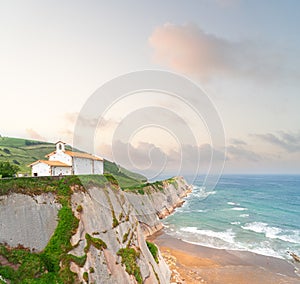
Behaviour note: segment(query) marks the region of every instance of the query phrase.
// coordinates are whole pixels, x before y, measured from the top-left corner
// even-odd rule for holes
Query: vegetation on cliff
[[[152,183],[147,182],[145,177],[131,172],[109,161],[105,161],[105,175],[99,175],[69,176],[61,177],[28,177],[5,179],[0,179],[0,195],[8,195],[14,193],[19,193],[33,196],[45,193],[52,193],[56,196],[57,200],[62,206],[58,213],[58,224],[50,240],[44,250],[38,253],[21,246],[12,249],[5,244],[0,244],[0,283],[5,279],[10,280],[11,283],[74,283],[78,275],[70,271],[70,262],[76,263],[79,267],[83,267],[86,262],[87,254],[91,245],[100,250],[107,249],[106,243],[99,238],[95,238],[88,234],[85,235],[86,243],[83,255],[78,257],[69,253],[74,248],[71,244],[70,240],[72,236],[76,231],[78,227],[79,221],[74,215],[71,205],[71,196],[74,191],[79,190],[85,191],[85,188],[96,187],[104,188],[108,186],[115,191],[120,190],[130,191],[139,194],[150,194],[153,192],[163,191],[166,186],[173,184],[177,189],[178,185],[176,179],[172,178],[165,181],[160,181]],[[140,254],[139,248],[129,247],[134,233],[135,227],[131,232],[127,232],[121,237],[122,243],[128,242],[127,247],[119,250],[117,254],[121,257],[121,261],[126,271],[135,277],[138,283],[142,283],[142,278],[140,269],[138,265]],[[121,222],[129,221],[129,216],[125,216],[121,214],[117,217],[112,207],[112,228],[117,227]],[[147,242],[147,246],[156,262],[158,262],[158,249],[154,244]],[[24,142],[25,147],[42,147],[43,144],[27,142],[17,139],[15,142],[20,144],[16,149]],[[3,151],[8,155],[14,152],[10,146],[4,145],[7,150],[3,150],[0,143],[0,152]],[[74,210],[75,214],[81,214],[84,210],[80,204]],[[83,278],[88,278],[89,274],[85,273]],[[46,145],[53,147],[53,144]]]
[[[58,213],[58,224],[50,240],[44,250],[40,253],[32,252],[28,249],[21,246],[12,249],[4,244],[0,244],[0,276],[11,281],[11,283],[74,283],[77,275],[70,270],[70,262],[72,261],[81,267],[85,264],[87,256],[86,255],[89,250],[91,245],[100,250],[107,249],[106,243],[99,238],[95,238],[88,234],[85,235],[86,241],[86,246],[84,250],[84,255],[78,257],[69,253],[74,248],[71,244],[70,240],[72,236],[76,231],[78,227],[79,221],[74,215],[71,205],[71,196],[74,190],[86,190],[83,185],[103,187],[108,186],[120,189],[118,182],[111,174],[106,174],[102,176],[93,175],[89,176],[43,177],[16,178],[0,180],[0,196],[12,193],[20,193],[30,195],[36,195],[47,192],[54,193],[58,201],[62,206]],[[142,277],[137,261],[139,257],[139,251],[129,247],[118,250],[118,254],[121,258],[126,271],[130,274],[134,275],[138,283],[142,283]],[[146,243],[156,262],[158,261],[157,256],[158,251],[154,244]],[[123,244],[129,237],[129,232],[123,236]],[[81,213],[83,209],[77,206],[75,210],[77,213]],[[120,220],[124,217],[120,215]]]
[[[86,260],[86,254],[79,258],[68,253],[74,248],[70,242],[71,237],[77,230],[79,221],[73,214],[71,206],[71,200],[72,188],[77,187],[82,185],[81,180],[75,176],[69,176],[57,179],[49,178],[32,178],[16,179],[1,181],[1,194],[7,194],[9,189],[15,192],[34,194],[38,194],[42,191],[55,192],[58,201],[62,206],[58,213],[58,224],[49,242],[45,248],[41,253],[37,253],[31,252],[27,249],[20,246],[16,248],[10,248],[4,245],[0,245],[0,256],[7,261],[7,265],[0,265],[0,275],[6,279],[10,280],[14,283],[74,283],[76,275],[70,269],[70,260],[82,267]],[[99,249],[107,248],[106,244],[100,239],[94,238],[86,234],[87,245],[85,252],[89,250],[90,244]],[[95,176],[93,182],[103,181],[104,177],[99,177]],[[21,186],[22,180],[26,182]]]
[[[137,264],[137,258],[139,258],[140,254],[140,253],[133,248],[130,248],[126,247],[128,248],[123,248],[118,251],[117,254],[117,255],[121,256],[121,263],[126,266],[125,267],[126,272],[131,275],[135,275],[134,276],[139,284],[143,282],[139,266]]]
[[[158,250],[157,246],[153,243],[149,241],[146,241],[147,246],[153,257],[157,263],[159,262],[158,257]]]
[[[58,214],[58,224],[54,233],[45,249],[40,253],[31,252],[27,249],[20,247],[12,249],[2,245],[0,247],[0,255],[6,258],[9,263],[7,266],[0,266],[0,273],[3,277],[12,281],[12,283],[74,283],[75,274],[70,271],[69,264],[70,258],[67,253],[73,248],[70,242],[70,238],[74,233],[78,226],[78,220],[73,214],[71,206],[71,186],[80,184],[80,180],[76,177],[68,177],[61,179],[55,180],[50,183],[49,179],[42,179],[41,184],[36,187],[29,187],[34,184],[26,183],[25,188],[33,193],[34,189],[39,192],[43,189],[42,184],[46,186],[47,190],[55,192],[59,202],[62,206]],[[16,267],[12,268],[13,264]]]

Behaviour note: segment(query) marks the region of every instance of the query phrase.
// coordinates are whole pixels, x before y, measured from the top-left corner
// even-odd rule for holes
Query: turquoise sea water
[[[164,221],[166,232],[185,241],[216,248],[233,249],[250,251],[265,255],[287,259],[291,259],[286,250],[294,251],[300,256],[300,176],[290,175],[224,175],[213,191],[207,191],[202,185],[202,177],[195,179],[193,193],[189,195],[182,207]]]

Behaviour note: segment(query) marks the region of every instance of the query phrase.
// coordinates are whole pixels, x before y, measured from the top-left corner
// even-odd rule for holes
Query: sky
[[[17,1],[0,1],[0,91],[1,97],[0,132],[2,136],[20,137],[55,142],[60,139],[74,145],[74,131],[76,123],[88,128],[97,125],[95,136],[95,153],[113,160],[127,167],[149,175],[156,174],[163,169],[173,173],[187,173],[198,167],[205,173],[213,158],[214,162],[224,165],[224,173],[272,173],[277,174],[300,173],[300,56],[300,22],[299,18],[300,2],[296,0],[278,1],[207,0],[187,1],[172,0],[158,1],[128,0],[120,1]],[[226,153],[212,142],[211,131],[203,117],[192,110],[191,106],[164,93],[144,90],[135,95],[127,94],[113,104],[101,115],[102,123],[95,119],[80,117],[81,110],[92,94],[104,84],[125,74],[143,70],[163,70],[182,76],[200,87],[216,110],[221,121],[224,132]],[[122,126],[129,131],[127,140],[116,139],[116,131]],[[135,121],[143,122],[138,130],[126,125],[129,116],[135,117]],[[198,103],[200,99],[200,93],[191,99]],[[193,134],[193,139],[187,139],[187,133]],[[201,159],[194,157],[196,152],[201,154]]]

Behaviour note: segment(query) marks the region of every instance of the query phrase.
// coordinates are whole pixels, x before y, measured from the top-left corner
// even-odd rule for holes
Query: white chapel
[[[29,165],[31,168],[32,176],[49,176],[72,175],[98,174],[103,174],[103,158],[98,157],[90,154],[70,151],[65,149],[65,143],[59,140],[56,144],[56,150],[46,156],[49,160],[39,160]]]

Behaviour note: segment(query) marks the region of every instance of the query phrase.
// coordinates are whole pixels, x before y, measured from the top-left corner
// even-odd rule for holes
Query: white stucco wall
[[[73,170],[75,175],[84,174],[92,174],[93,172],[93,160],[84,158],[73,157]]]
[[[56,167],[52,167],[52,174],[53,176],[66,175],[70,175],[72,174],[72,170],[71,167],[60,167],[54,166]]]
[[[100,161],[94,160],[94,174],[103,174],[103,170],[104,166],[103,165],[103,161]]]
[[[72,165],[72,157],[69,155],[68,155],[61,151],[58,151],[58,152],[50,156],[49,157],[49,161],[59,161],[66,164],[71,165]]]
[[[51,171],[50,166],[44,163],[38,163],[32,166],[32,176],[35,176],[35,173],[37,173],[37,176],[49,176],[51,175]]]

